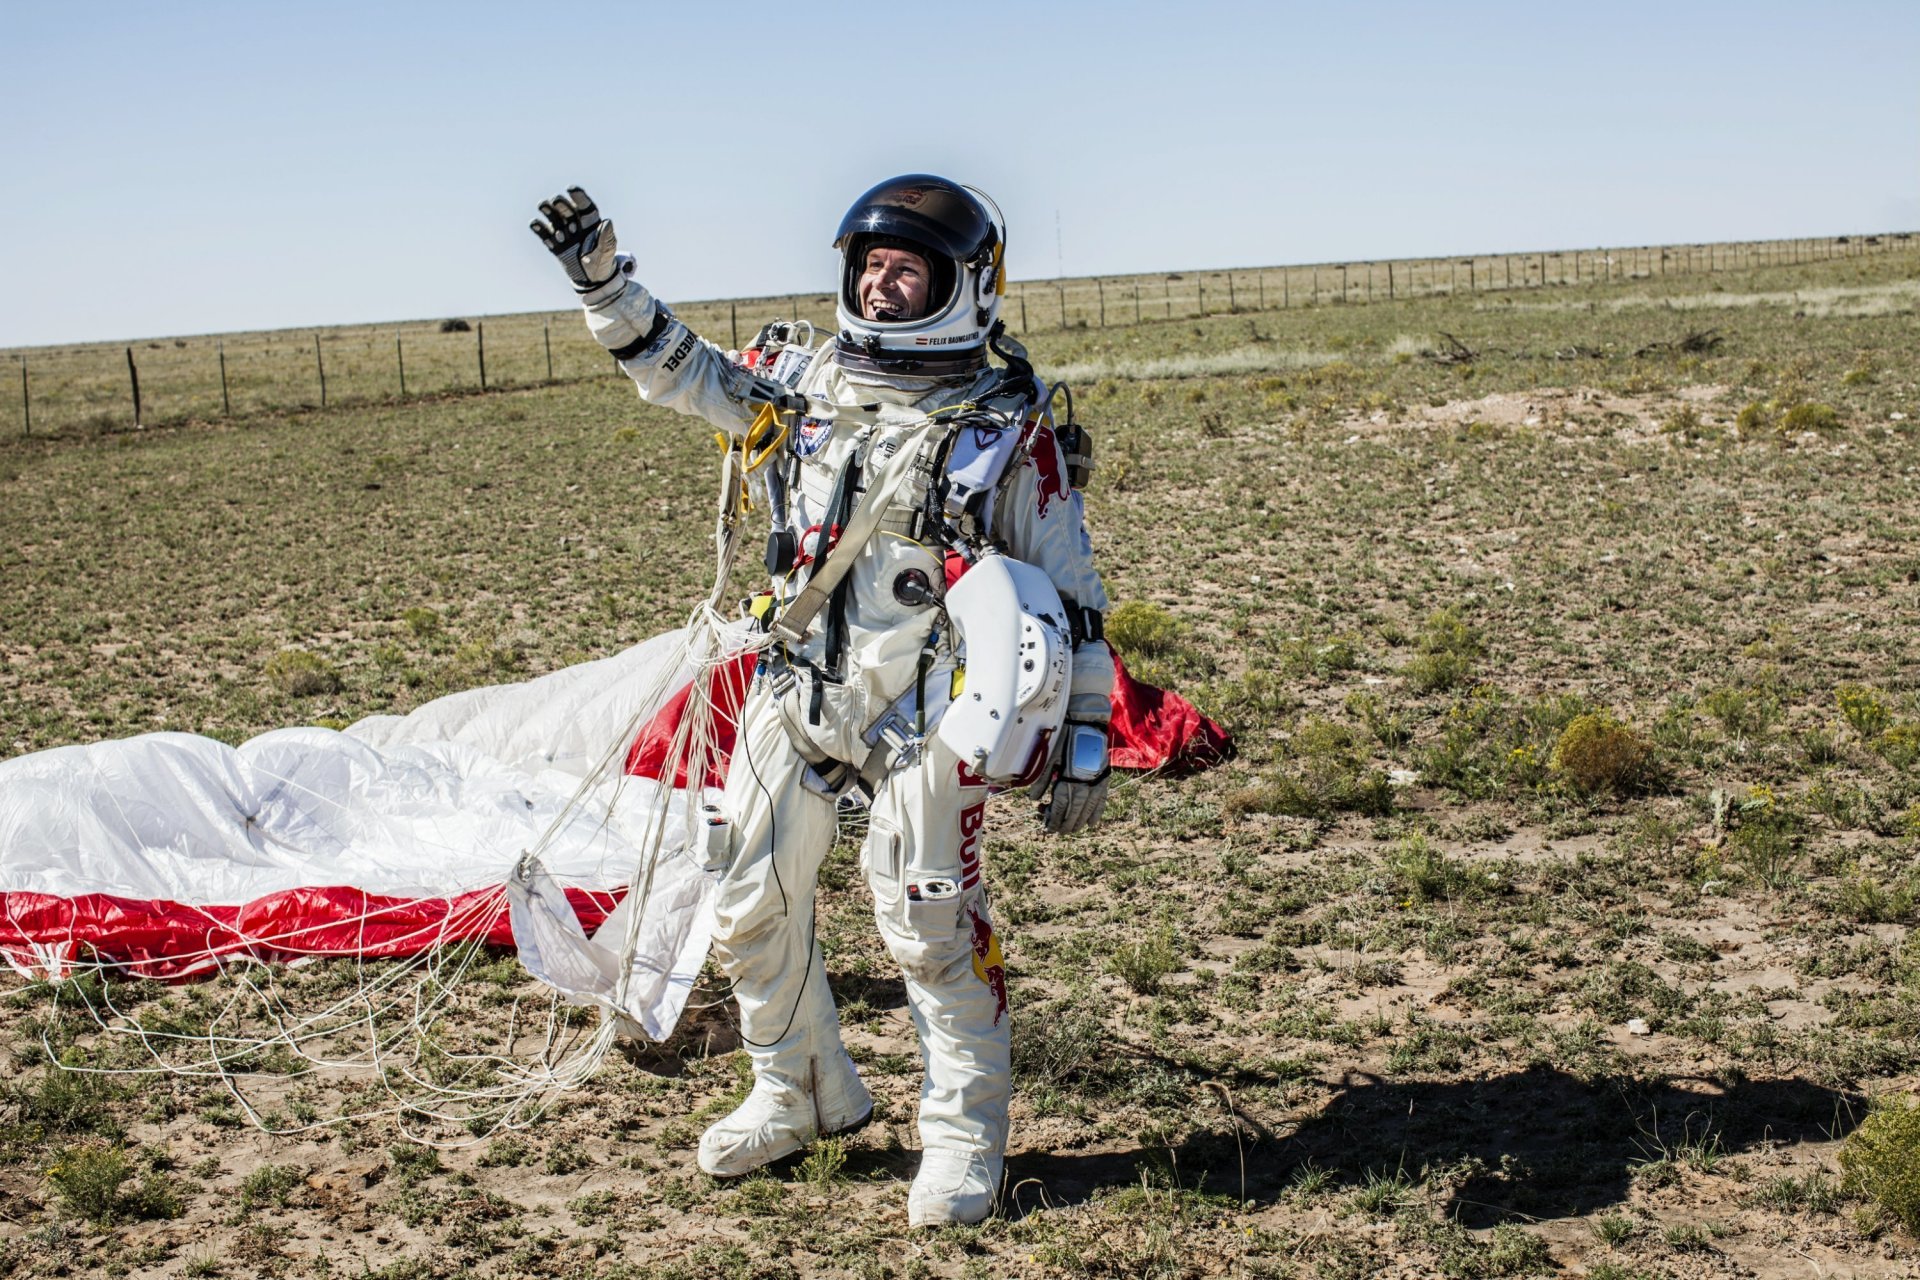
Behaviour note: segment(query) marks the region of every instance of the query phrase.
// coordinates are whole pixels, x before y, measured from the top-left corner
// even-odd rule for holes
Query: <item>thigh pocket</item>
[[[962,918],[967,891],[953,857],[927,859],[912,835],[877,817],[872,822],[866,847],[869,881],[876,900],[876,914],[891,952],[909,976],[923,982],[940,982],[971,953]]]

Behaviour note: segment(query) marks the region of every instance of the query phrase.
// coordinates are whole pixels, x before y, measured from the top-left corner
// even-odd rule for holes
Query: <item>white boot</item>
[[[872,1115],[872,1098],[841,1045],[831,995],[816,954],[801,994],[792,981],[777,982],[770,993],[754,993],[736,984],[743,1032],[756,1079],[748,1098],[731,1113],[708,1128],[699,1142],[698,1163],[705,1172],[718,1177],[738,1177],[805,1148],[818,1137],[856,1129]],[[773,1044],[755,1044],[755,1030],[770,1027],[776,1033],[787,1027],[787,1034]]]
[[[939,981],[927,982],[910,972],[906,983],[911,1011],[925,1060],[918,1124],[924,1154],[909,1196],[909,1222],[915,1227],[978,1223],[993,1213],[1000,1187],[1007,1137],[1010,1094],[1010,1047],[1004,993],[1004,971],[982,902],[969,911],[966,935],[974,954],[937,973]]]
[[[923,1153],[920,1167],[910,1191],[908,1205],[910,1227],[979,1223],[993,1212],[1002,1175],[1002,1157],[967,1151],[928,1150]]]

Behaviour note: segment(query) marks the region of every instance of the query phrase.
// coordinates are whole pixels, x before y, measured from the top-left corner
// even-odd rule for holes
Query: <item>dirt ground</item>
[[[817,925],[851,1049],[878,1101],[867,1128],[736,1184],[698,1173],[692,1144],[744,1086],[723,990],[710,982],[672,1042],[614,1053],[591,1083],[511,1132],[355,1118],[386,1097],[368,1075],[259,1059],[245,1095],[285,1137],[260,1131],[218,1080],[51,1070],[47,1046],[73,1066],[139,1066],[137,1041],[97,1032],[72,1002],[106,997],[144,1025],[207,1030],[237,984],[12,984],[0,1011],[10,1075],[0,1107],[0,1274],[184,1276],[953,1277],[1918,1277],[1920,1261],[1898,1181],[1864,1176],[1851,1153],[1920,1086],[1920,951],[1909,938],[1920,888],[1920,700],[1911,638],[1920,619],[1918,321],[1911,311],[1801,315],[1794,288],[1877,289],[1892,262],[1763,270],[1725,284],[1763,296],[1702,351],[1682,350],[1692,320],[1651,303],[1531,312],[1433,300],[1069,332],[1035,345],[1038,361],[1112,369],[1079,391],[1102,450],[1087,509],[1115,603],[1109,630],[1139,676],[1183,691],[1235,732],[1237,756],[1202,774],[1126,778],[1097,831],[1049,840],[1016,797],[994,803],[986,856],[1012,975],[1016,1089],[1004,1213],[979,1228],[908,1232],[919,1061],[899,978],[875,935],[849,832],[824,871]],[[673,622],[702,576],[710,447],[611,382],[0,446],[0,741],[16,752],[167,727],[239,739],[283,723],[337,723],[613,651]],[[505,1009],[540,996],[509,955],[482,955],[459,987],[445,1037],[501,1036]],[[1186,377],[1128,377],[1128,363],[1252,345],[1331,357]],[[292,694],[264,675],[271,656],[297,646],[337,673],[332,692]],[[331,1002],[360,978],[336,962],[274,973],[288,1001]],[[1449,364],[1443,330],[1482,354]]]

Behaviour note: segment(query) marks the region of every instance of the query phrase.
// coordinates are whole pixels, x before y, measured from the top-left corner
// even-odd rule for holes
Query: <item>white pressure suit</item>
[[[918,1118],[924,1159],[909,1199],[914,1224],[978,1220],[992,1209],[1007,1137],[1010,1090],[1007,981],[980,867],[987,786],[931,731],[964,675],[937,601],[949,567],[923,521],[927,488],[939,481],[919,465],[852,562],[838,615],[760,666],[744,707],[721,806],[732,833],[715,905],[715,959],[731,980],[756,1081],[748,1100],[701,1139],[700,1165],[713,1175],[738,1175],[868,1119],[873,1103],[844,1047],[814,931],[815,876],[836,835],[835,777],[844,786],[861,773],[872,816],[860,858],[883,939],[903,971],[911,1016],[926,1060]],[[700,417],[739,438],[768,402],[792,391],[807,399],[781,448],[773,507],[798,548],[797,567],[776,579],[776,595],[791,597],[843,522],[852,496],[903,449],[928,462],[947,455],[935,446],[950,429],[929,413],[990,394],[1002,371],[989,367],[952,377],[856,370],[830,342],[790,389],[746,368],[680,323],[635,280],[625,259],[622,280],[586,297],[589,327],[651,403]],[[1059,446],[1028,395],[1024,444],[989,500],[991,538],[1010,556],[1036,566],[1097,625],[1073,647],[1068,717],[1106,725],[1114,668],[1096,620],[1108,604]],[[910,722],[922,727],[902,751],[889,749]]]

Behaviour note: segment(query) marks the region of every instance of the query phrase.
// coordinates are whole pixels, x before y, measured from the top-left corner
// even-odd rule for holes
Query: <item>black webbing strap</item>
[[[612,349],[610,353],[616,361],[625,361],[636,357],[655,343],[672,323],[674,319],[672,312],[663,305],[656,304],[656,315],[653,323],[645,335],[618,349]]]

